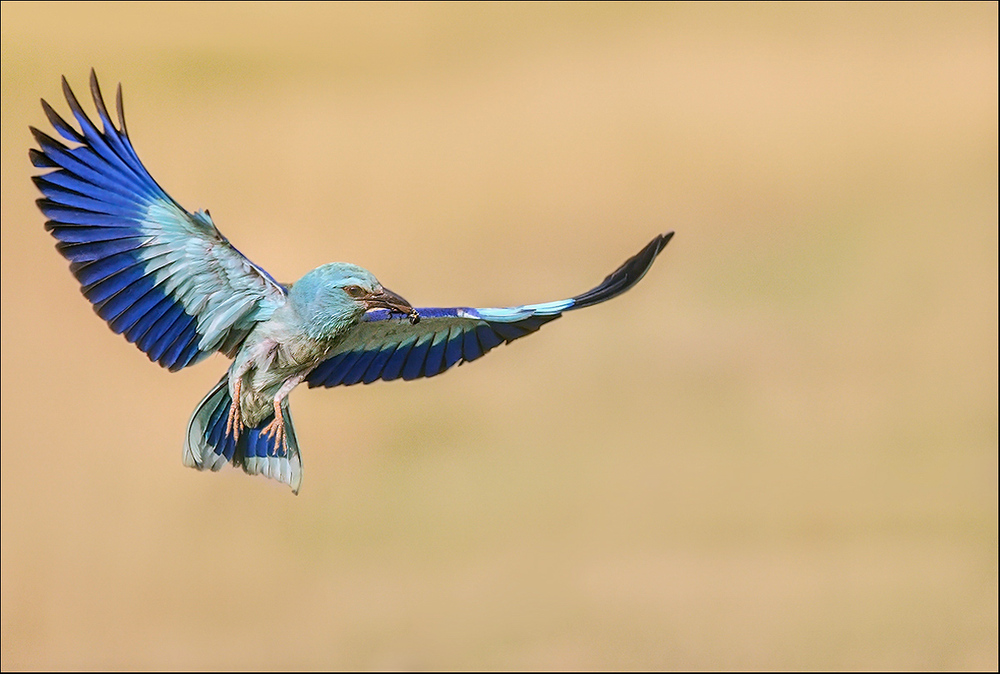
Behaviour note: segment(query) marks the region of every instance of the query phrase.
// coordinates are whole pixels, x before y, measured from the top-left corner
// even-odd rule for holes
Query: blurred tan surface
[[[2,667],[10,669],[852,668],[997,669],[997,6],[491,5],[44,5],[2,4]],[[182,467],[180,447],[189,413],[227,365],[220,356],[175,375],[161,370],[101,322],[80,295],[34,204],[28,124],[48,129],[38,98],[66,113],[57,78],[63,73],[81,94],[93,65],[108,92],[123,81],[129,128],[140,157],[166,190],[189,209],[209,207],[221,229],[243,252],[285,281],[333,259],[359,263],[418,305],[487,306],[557,299],[589,288],[661,230],[678,234],[640,286],[613,302],[574,314],[480,361],[430,380],[293,393],[306,474],[301,496],[233,469],[206,476]]]

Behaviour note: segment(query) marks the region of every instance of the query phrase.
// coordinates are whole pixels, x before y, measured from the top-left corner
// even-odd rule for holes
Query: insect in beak
[[[391,313],[397,313],[406,315],[412,325],[419,323],[420,318],[419,314],[411,304],[402,297],[388,289],[382,288],[381,291],[369,295],[366,299],[366,305],[367,309],[380,308],[388,309]]]

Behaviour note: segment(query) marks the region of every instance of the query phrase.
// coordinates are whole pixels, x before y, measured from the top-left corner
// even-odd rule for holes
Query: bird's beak
[[[411,323],[416,324],[419,320],[419,316],[416,311],[409,302],[402,297],[388,289],[383,288],[381,291],[371,294],[365,299],[366,309],[384,308],[393,313],[398,313],[407,315],[410,319]]]

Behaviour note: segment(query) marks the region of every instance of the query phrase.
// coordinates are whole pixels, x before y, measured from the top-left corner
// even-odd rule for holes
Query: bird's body
[[[236,250],[215,226],[207,212],[187,212],[161,189],[141,164],[128,138],[118,89],[118,128],[111,120],[92,71],[91,89],[103,129],[99,130],[84,112],[64,79],[63,90],[81,130],[77,131],[42,100],[44,111],[60,135],[78,146],[71,148],[33,128],[40,149],[29,153],[36,167],[56,170],[33,179],[45,197],[37,201],[62,252],[98,314],[160,365],[176,371],[218,351],[234,359],[227,373],[200,403],[189,421],[183,463],[201,470],[217,470],[230,462],[290,485],[297,492],[301,483],[301,461],[287,396],[299,383],[326,387],[435,376],[458,363],[474,360],[498,345],[529,334],[566,311],[602,302],[623,293],[642,277],[673,234],[658,236],[592,290],[567,300],[503,308],[417,309],[381,284],[369,271],[348,263],[323,264],[286,288]]]
[[[356,325],[366,311],[365,301],[351,298],[344,290],[345,286],[361,288],[360,282],[369,286],[363,297],[374,296],[381,288],[372,276],[359,267],[334,263],[317,268],[292,285],[284,302],[265,320],[259,321],[247,336],[236,355],[229,374],[230,395],[236,395],[236,386],[240,386],[239,409],[245,424],[256,426],[290,390],[289,383],[298,384],[320,363],[324,360],[342,337]]]

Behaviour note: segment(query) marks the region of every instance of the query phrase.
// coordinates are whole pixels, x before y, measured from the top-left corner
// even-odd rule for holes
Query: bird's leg
[[[281,406],[285,399],[296,386],[304,380],[312,368],[310,368],[284,381],[285,382],[274,396],[273,403],[275,415],[273,420],[261,430],[261,435],[274,437],[276,455],[279,447],[287,454],[287,436]]]
[[[287,455],[287,444],[285,440],[285,429],[281,407],[281,401],[276,398],[274,402],[274,420],[261,430],[261,435],[266,436],[273,436],[275,441],[275,452],[277,455],[279,446]]]
[[[228,435],[232,433],[234,441],[238,440],[243,425],[240,410],[240,397],[241,393],[242,377],[238,377],[235,381],[233,394],[228,415],[226,433]]]
[[[241,412],[241,394],[243,377],[260,361],[268,356],[276,346],[273,340],[266,339],[256,345],[247,352],[241,351],[234,362],[228,378],[233,383],[232,398],[227,420],[226,435],[233,434],[234,441],[238,440],[244,425]]]

